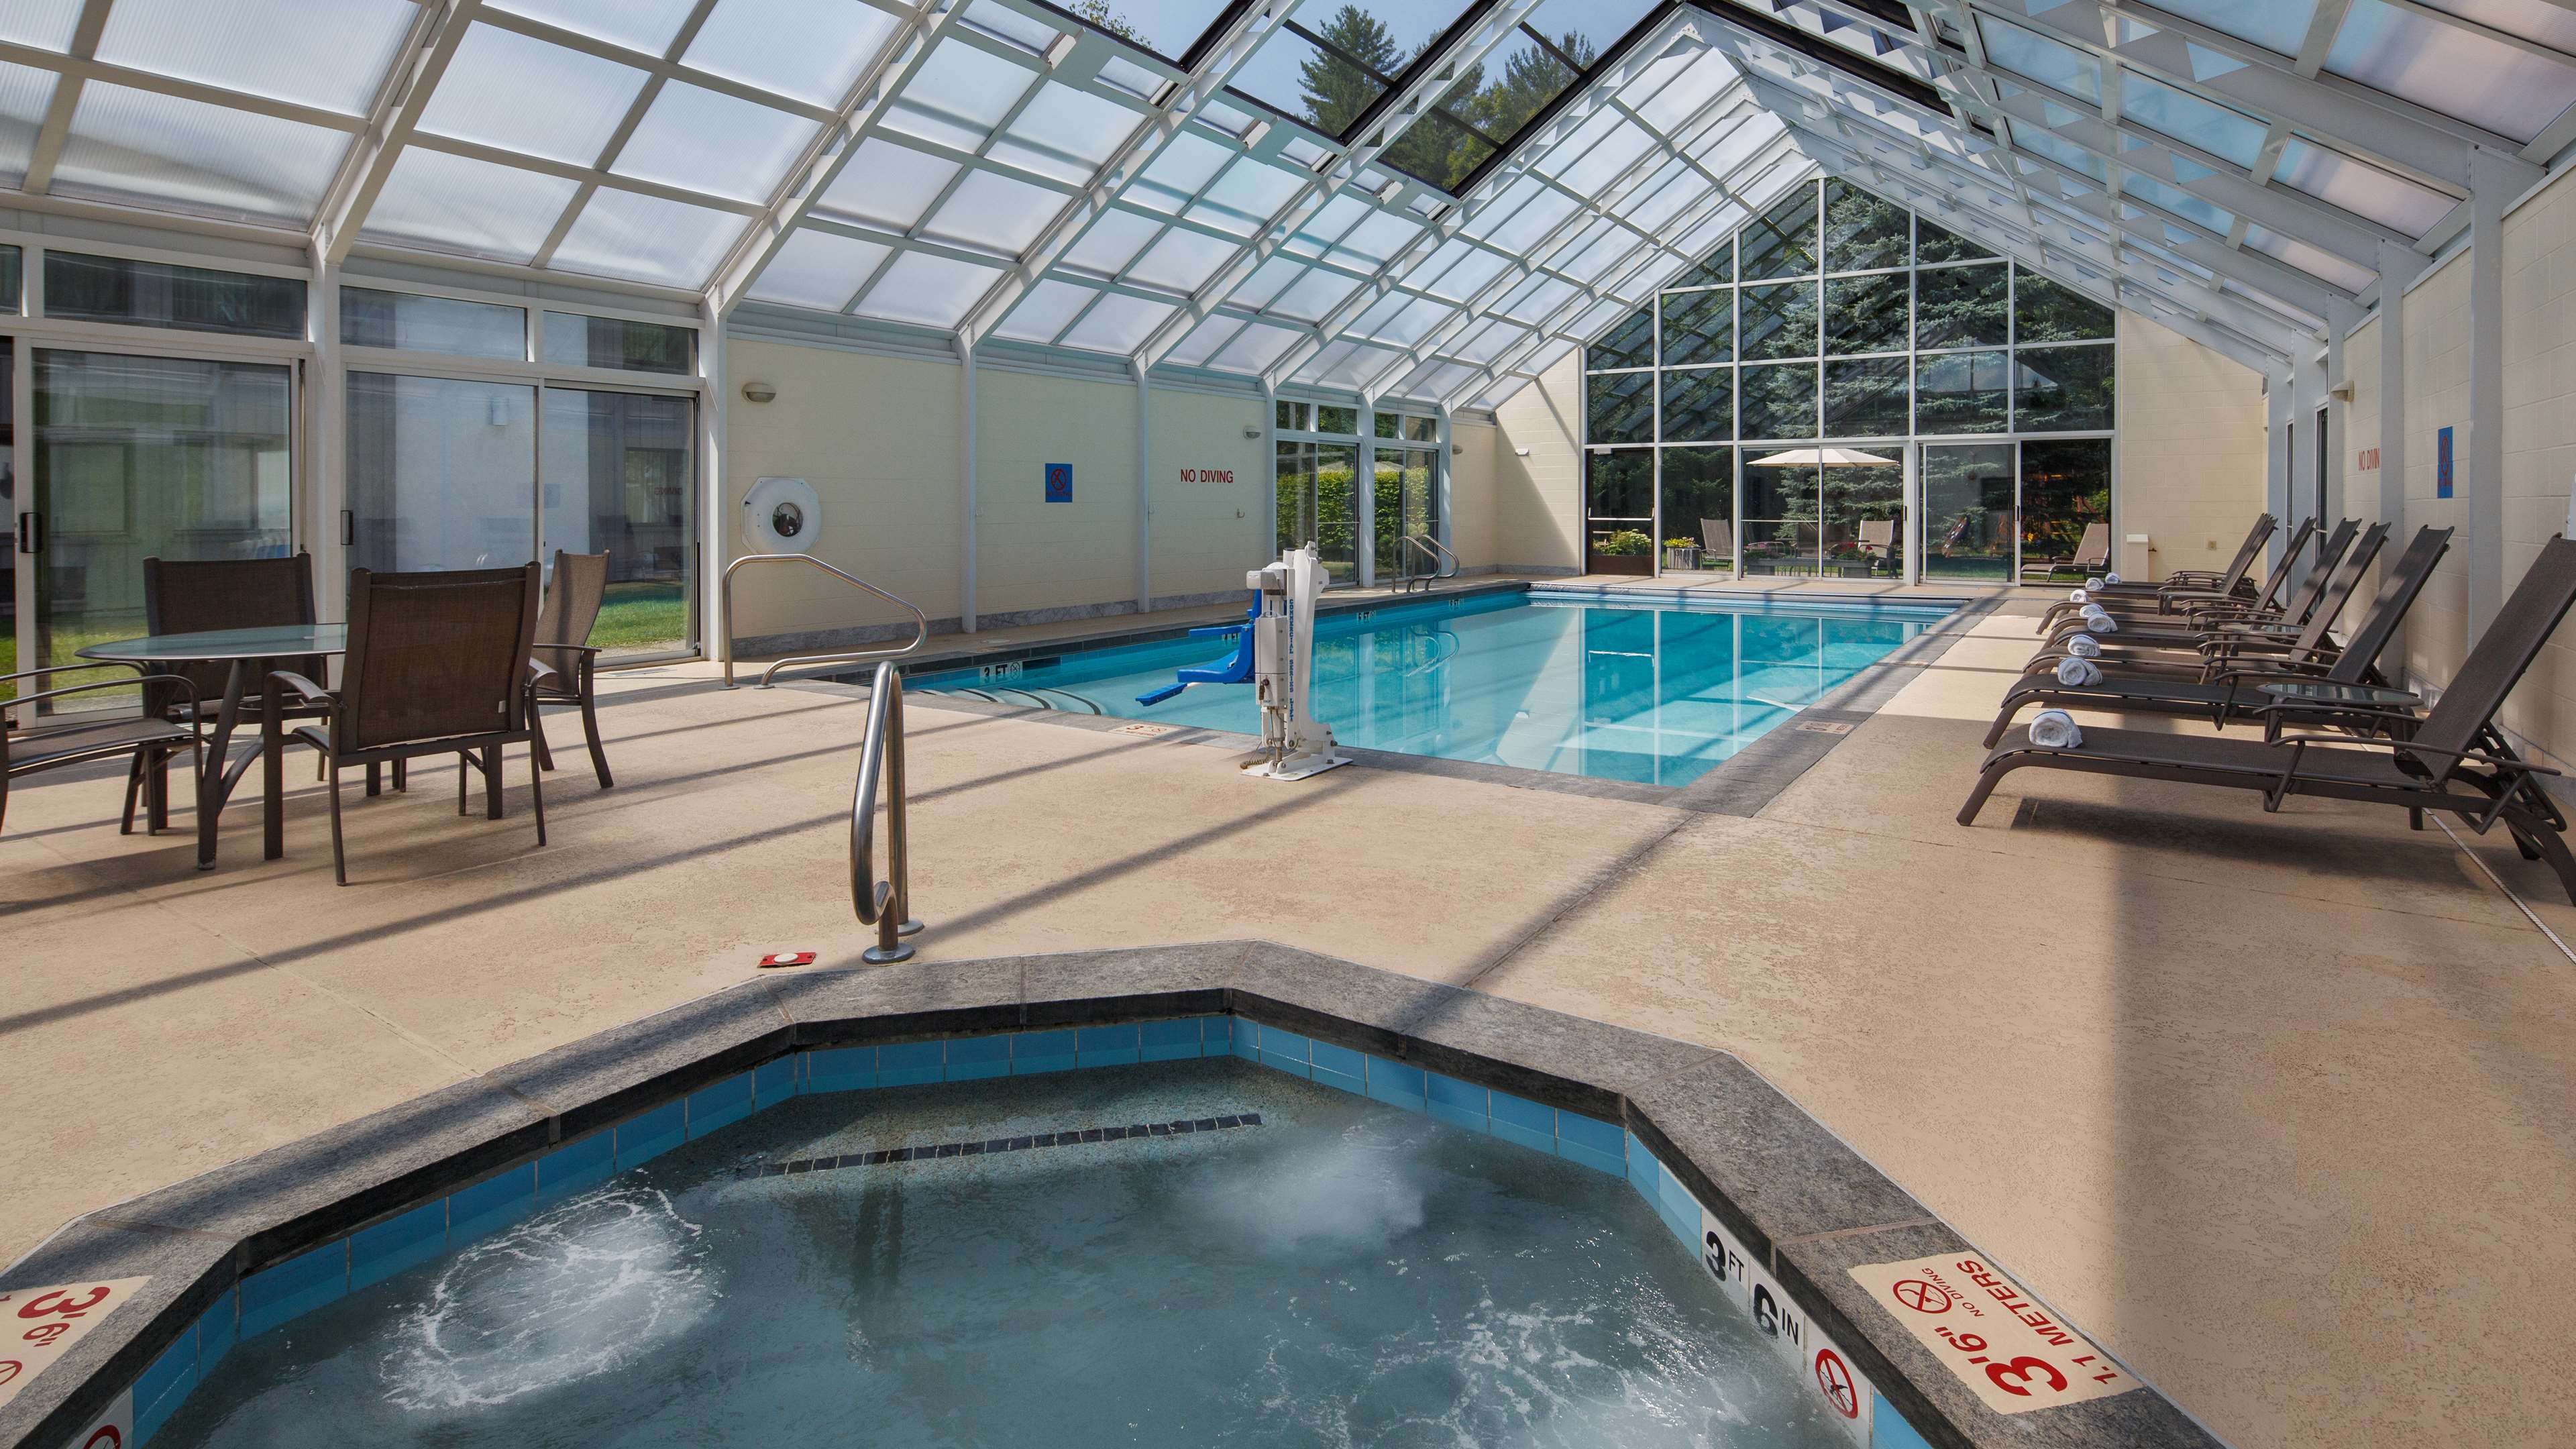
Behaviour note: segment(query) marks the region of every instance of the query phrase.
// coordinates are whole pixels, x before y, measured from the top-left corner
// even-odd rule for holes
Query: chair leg
[[[1973,825],[1977,816],[2003,776],[2018,767],[2019,761],[2007,760],[1989,765],[1985,768],[1957,816],[1957,823],[1963,826]]]
[[[120,825],[120,834],[130,835],[146,768],[146,752],[138,750],[131,760]]]
[[[530,756],[531,770],[531,802],[536,825],[537,843],[541,848],[547,844],[547,837],[542,792],[542,769],[533,749]],[[494,753],[499,754],[497,745]]]
[[[505,816],[502,793],[503,765],[503,752],[500,746],[492,745],[484,751],[483,769],[487,820],[499,820]]]
[[[457,812],[460,818],[467,815],[467,786],[469,771],[473,767],[475,756],[471,750],[459,751],[457,799]]]
[[[335,768],[328,768],[329,792],[329,808],[336,884],[346,886],[347,881],[341,807],[340,772]]]
[[[613,778],[603,750],[592,697],[586,690],[579,705],[588,748],[599,784],[603,790],[613,787]]]
[[[147,834],[156,834],[169,826],[168,759],[163,756],[154,761],[148,769],[146,778]]]
[[[531,733],[532,756],[540,770],[551,771],[556,768],[542,722],[542,712],[532,704],[529,710],[529,722]]]
[[[370,762],[365,768],[365,795],[371,798],[382,795],[383,775],[381,763]]]
[[[407,759],[396,759],[392,766],[392,789],[397,793],[407,792]]]

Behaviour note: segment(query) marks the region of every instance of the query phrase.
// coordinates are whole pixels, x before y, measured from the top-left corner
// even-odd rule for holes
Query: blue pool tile
[[[609,1134],[603,1132],[566,1144],[537,1161],[538,1198],[542,1203],[558,1201],[606,1181],[616,1171],[615,1145]]]
[[[1553,1154],[1555,1149],[1554,1110],[1497,1090],[1489,1094],[1492,1133],[1497,1137],[1534,1150]]]
[[[1080,1028],[1078,1035],[1078,1063],[1084,1068],[1135,1064],[1140,1060],[1139,1029],[1133,1024]]]
[[[1233,1019],[1230,1047],[1233,1055],[1244,1060],[1257,1062],[1259,1058],[1258,1047],[1260,1029],[1257,1023],[1239,1017]]]
[[[1659,1164],[1642,1142],[1632,1132],[1626,1135],[1626,1172],[1632,1186],[1650,1206],[1657,1205],[1659,1197]]]
[[[1490,1121],[1486,1089],[1436,1073],[1426,1073],[1429,1115],[1445,1122],[1479,1132],[1490,1131]]]
[[[1686,1248],[1696,1255],[1701,1249],[1703,1227],[1700,1205],[1685,1186],[1665,1167],[1658,1163],[1659,1188],[1656,1206],[1670,1229]]]
[[[1195,1058],[1201,1052],[1201,1026],[1198,1018],[1142,1022],[1139,1027],[1140,1060],[1150,1062]]]
[[[1310,1060],[1316,1068],[1356,1078],[1364,1077],[1366,1058],[1362,1053],[1319,1040],[1310,1042]]]
[[[1922,1433],[1901,1416],[1883,1396],[1873,1391],[1874,1402],[1872,1420],[1871,1449],[1931,1449],[1929,1442]]]
[[[753,1106],[753,1086],[751,1073],[740,1073],[687,1096],[688,1138],[695,1140],[713,1131],[749,1116]]]
[[[1067,1030],[1020,1033],[1014,1037],[1011,1070],[1015,1076],[1070,1070],[1077,1065],[1076,1032]]]
[[[1311,1079],[1318,1083],[1357,1095],[1366,1095],[1366,1085],[1364,1076],[1335,1071],[1319,1065],[1311,1067]]]
[[[527,1215],[535,1205],[535,1176],[533,1164],[522,1166],[452,1194],[449,1199],[449,1243],[460,1247]]]
[[[1227,1016],[1211,1016],[1198,1019],[1201,1031],[1201,1055],[1216,1056],[1229,1054],[1233,1047],[1235,1019]]]
[[[878,1048],[878,1084],[886,1087],[923,1084],[941,1081],[944,1069],[944,1042],[930,1041],[884,1045]]]
[[[753,1071],[753,1098],[755,1110],[762,1110],[786,1100],[797,1093],[797,1062],[794,1056],[785,1056],[759,1066]]]
[[[161,1405],[165,1397],[170,1400],[170,1407],[193,1388],[199,1378],[198,1341],[196,1326],[192,1324],[133,1382],[132,1393],[138,1422],[145,1418],[148,1409]],[[137,1437],[145,1437],[138,1428]]]
[[[196,1327],[200,1375],[212,1370],[232,1349],[238,1337],[238,1303],[236,1291],[229,1289],[199,1317]]]
[[[803,1090],[807,1092],[833,1092],[870,1088],[877,1085],[877,1048],[871,1046],[816,1050],[805,1053]]]
[[[951,1039],[945,1043],[944,1079],[950,1081],[972,1080],[1009,1075],[1013,1042],[1009,1033]]]
[[[442,1199],[355,1232],[350,1239],[350,1285],[353,1291],[382,1281],[438,1255],[445,1248],[448,1202]]]
[[[1566,1159],[1615,1176],[1625,1175],[1625,1132],[1615,1124],[1560,1110],[1557,1114],[1557,1153]]]
[[[338,1299],[348,1292],[348,1242],[343,1240],[318,1248],[246,1278],[241,1285],[242,1302],[241,1335],[253,1336]]]
[[[1302,1077],[1310,1075],[1310,1041],[1303,1035],[1264,1025],[1259,1031],[1258,1060],[1264,1065]]]
[[[618,1125],[615,1129],[616,1166],[621,1170],[636,1167],[682,1144],[686,1139],[686,1120],[681,1103],[673,1102],[641,1114]]]
[[[1375,1056],[1368,1056],[1365,1064],[1366,1094],[1373,1100],[1418,1112],[1426,1111],[1425,1074],[1421,1069]]]

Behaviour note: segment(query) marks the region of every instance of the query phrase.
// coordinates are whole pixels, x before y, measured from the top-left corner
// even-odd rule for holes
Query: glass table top
[[[80,657],[115,662],[191,662],[277,659],[316,654],[339,654],[346,650],[346,624],[319,624],[238,629],[149,636],[85,646],[76,652]]]
[[[2407,691],[2319,680],[2265,682],[2258,687],[2264,693],[2287,701],[2352,705],[2410,705],[2420,702],[2420,695]]]

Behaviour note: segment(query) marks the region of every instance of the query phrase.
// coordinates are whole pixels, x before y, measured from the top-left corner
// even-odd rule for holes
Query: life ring
[[[806,479],[793,477],[759,477],[747,493],[743,503],[743,526],[747,542],[758,552],[769,554],[812,553],[824,520],[818,493]]]

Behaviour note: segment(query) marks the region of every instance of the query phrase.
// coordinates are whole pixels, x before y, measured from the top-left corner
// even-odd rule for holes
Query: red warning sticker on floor
[[[149,1279],[138,1278],[0,1291],[0,1407],[10,1403],[36,1376],[59,1359],[103,1318],[130,1299]]]
[[[2138,1382],[2110,1362],[2099,1350],[2041,1306],[2008,1277],[1976,1257],[1960,1254],[1852,1267],[1849,1274],[1995,1412],[2015,1413],[2099,1398],[2136,1388]]]

